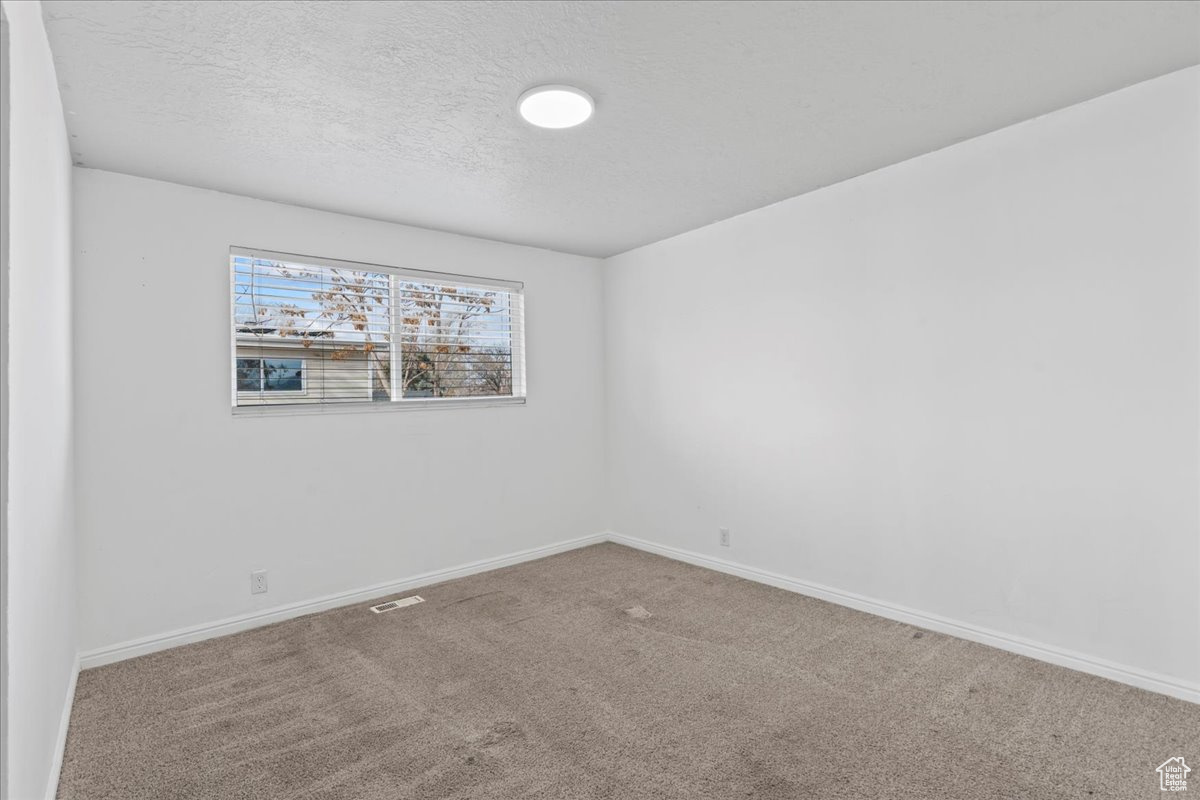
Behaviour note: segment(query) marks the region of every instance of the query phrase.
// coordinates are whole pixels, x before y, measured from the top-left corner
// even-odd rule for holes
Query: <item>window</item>
[[[233,407],[359,405],[380,408],[524,401],[523,284],[243,249],[231,248]]]
[[[239,392],[304,392],[304,359],[255,359],[238,358],[236,367],[237,375],[237,388]]]

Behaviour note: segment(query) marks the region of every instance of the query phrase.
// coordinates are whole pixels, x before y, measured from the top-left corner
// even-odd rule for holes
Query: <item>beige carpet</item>
[[[181,798],[339,798],[363,800],[442,798],[686,798],[693,800],[732,798],[1054,798],[1158,798],[1156,766],[1171,756],[1195,759],[1194,781],[1200,794],[1200,707],[611,544],[605,544],[419,590],[428,602],[377,616],[356,605],[84,672],[79,680],[59,794],[65,800]]]

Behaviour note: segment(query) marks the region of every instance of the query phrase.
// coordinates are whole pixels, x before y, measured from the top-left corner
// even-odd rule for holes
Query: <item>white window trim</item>
[[[478,408],[526,405],[527,397],[495,396],[479,396],[475,397],[423,398],[384,402],[374,401],[296,404],[292,405],[254,405],[235,407],[233,411],[234,416],[285,416],[325,414],[372,413],[388,413],[398,411],[412,411],[453,410],[466,407]]]
[[[471,407],[525,406],[527,401],[524,282],[490,278],[454,273],[414,269],[236,246],[230,246],[228,253],[230,315],[228,325],[231,346],[232,412],[234,416],[276,416],[453,409]],[[264,392],[238,392],[237,387],[237,337],[234,324],[236,303],[234,255],[257,259],[285,261],[315,266],[379,272],[410,280],[426,280],[489,289],[511,289],[509,316],[518,324],[521,335],[511,340],[513,392],[520,386],[521,395],[435,398],[411,398],[379,402],[368,399],[362,402],[306,403],[275,405],[262,404],[238,406],[238,398],[262,397]],[[391,380],[394,398],[398,371],[399,348],[391,348],[392,356]],[[272,397],[300,396],[296,393],[271,393]],[[394,314],[396,307],[394,299],[391,306]]]

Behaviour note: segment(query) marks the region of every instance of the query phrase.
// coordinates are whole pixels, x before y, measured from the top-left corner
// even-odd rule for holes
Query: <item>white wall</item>
[[[1200,681],[1200,424],[1200,160],[1200,68],[1193,68],[616,257],[605,264],[606,369],[611,525],[619,533],[763,569],[1164,676],[1177,684]],[[732,527],[732,548],[717,547],[717,526]]]
[[[8,293],[3,311],[8,347],[7,380],[6,634],[7,704],[3,745],[6,749],[6,797],[16,800],[46,797],[56,784],[65,720],[76,672],[75,571],[75,538],[73,530],[71,244],[71,162],[57,84],[38,3],[3,3],[10,38],[8,191]]]
[[[75,170],[77,278],[81,651],[89,650],[599,532],[603,529],[601,439],[603,415],[600,262],[590,259],[321,212],[88,169]],[[235,418],[230,411],[228,248],[232,245],[525,281],[526,287],[528,402],[522,406]],[[269,569],[269,593],[250,595],[250,571]]]
[[[0,798],[8,798],[8,748],[6,743],[9,739],[8,708],[8,676],[9,654],[8,616],[8,497],[9,431],[9,232],[10,228],[9,199],[10,64],[9,59],[9,27],[4,6],[0,3]]]

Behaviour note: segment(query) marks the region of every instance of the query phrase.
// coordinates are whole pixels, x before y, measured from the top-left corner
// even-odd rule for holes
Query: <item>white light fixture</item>
[[[531,124],[542,128],[561,129],[573,127],[581,124],[592,116],[594,109],[594,102],[591,96],[579,89],[564,85],[543,85],[529,89],[521,95],[518,101],[518,108],[522,117]]]

